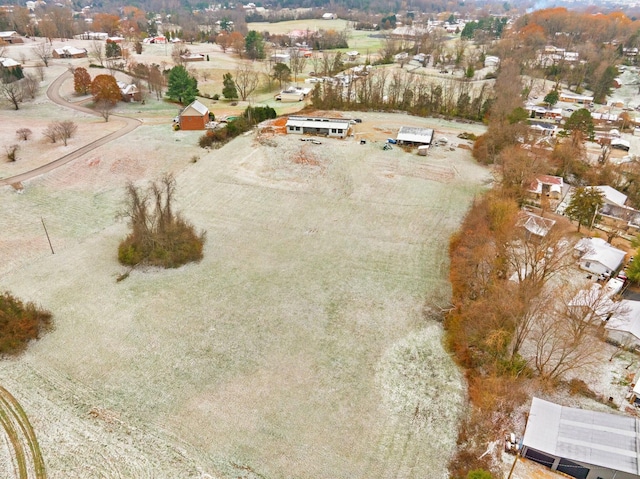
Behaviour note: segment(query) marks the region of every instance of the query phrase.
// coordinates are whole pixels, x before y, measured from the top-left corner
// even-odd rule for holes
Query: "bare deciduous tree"
[[[20,147],[16,144],[8,146],[5,146],[6,156],[7,156],[7,160],[11,162],[15,162],[17,159],[17,153]]]
[[[619,302],[612,301],[609,293],[598,285],[593,285],[592,289],[577,291],[572,288],[565,288],[556,295],[560,300],[554,310],[537,318],[531,337],[535,346],[534,367],[543,379],[554,381],[559,379],[569,372],[585,367],[597,360],[594,354],[602,338],[605,322],[611,315],[624,313]]]
[[[244,102],[253,93],[258,86],[259,82],[259,73],[249,64],[244,64],[236,69],[234,80],[236,87],[241,98]]]
[[[16,135],[19,140],[26,141],[31,137],[32,133],[32,131],[28,128],[18,128],[20,129],[16,130]]]
[[[55,127],[58,131],[59,137],[63,142],[66,147],[67,145],[67,141],[74,135],[78,128],[76,123],[70,120],[63,120],[65,121],[56,122]]]
[[[51,44],[45,41],[38,44],[32,48],[33,53],[41,60],[45,67],[49,67],[49,61],[52,57],[52,48]]]
[[[291,50],[290,57],[290,65],[291,71],[294,76],[294,82],[297,82],[297,75],[305,69],[307,58],[301,53],[299,49]]]
[[[24,97],[24,92],[22,84],[22,80],[17,80],[9,82],[4,82],[0,83],[0,98],[2,98],[13,106],[15,110],[19,110],[19,104],[23,101]]]
[[[24,94],[30,98],[34,99],[38,91],[39,82],[35,76],[31,74],[25,74],[23,80],[22,78],[22,83]]]
[[[111,112],[115,108],[115,104],[110,101],[106,100],[99,100],[95,102],[95,108],[105,120],[107,122],[108,122]]]
[[[54,124],[51,124],[47,126],[47,127],[43,132],[43,136],[49,139],[52,143],[56,143],[58,139],[58,132]]]
[[[97,40],[93,40],[93,41],[89,49],[89,56],[101,66],[104,66],[105,55],[105,51],[103,47],[103,43]]]
[[[43,63],[42,62],[38,62],[35,67],[35,70],[38,75],[38,78],[41,80],[39,81],[44,81],[45,73],[45,67]]]

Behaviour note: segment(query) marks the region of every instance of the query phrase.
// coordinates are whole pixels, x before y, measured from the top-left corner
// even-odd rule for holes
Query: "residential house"
[[[108,33],[102,32],[84,32],[84,33],[77,35],[74,36],[74,39],[83,40],[105,40],[109,37]]]
[[[286,53],[276,53],[271,55],[271,60],[276,63],[288,63],[290,60],[290,55]]]
[[[117,83],[121,93],[122,99],[124,102],[141,101],[142,99],[142,93],[139,89],[135,84],[127,84],[121,81],[117,81]]]
[[[355,51],[351,51],[347,52],[346,51],[347,61],[352,62],[356,61],[358,56],[359,56],[359,52],[354,50]]]
[[[287,134],[306,134],[321,135],[331,137],[344,138],[347,136],[350,126],[350,121],[343,119],[316,117],[304,117],[292,116],[287,120],[286,127]]]
[[[205,60],[205,56],[203,54],[193,53],[188,53],[190,54],[180,55],[180,58],[185,62],[194,62],[203,61]]]
[[[430,145],[433,139],[434,130],[432,129],[402,126],[399,130],[395,140],[400,144],[404,144],[416,146],[425,145]]]
[[[0,42],[11,44],[24,43],[24,39],[15,31],[0,31]]]
[[[496,56],[488,55],[485,58],[484,63],[484,67],[491,67],[496,68],[499,66],[500,62],[500,58]]]
[[[281,91],[276,97],[276,100],[284,102],[295,102],[304,100],[308,96],[312,89],[300,87],[291,86],[286,89]]]
[[[618,206],[624,206],[627,200],[627,195],[618,191],[610,186],[606,185],[602,185],[593,187],[591,187],[596,189],[603,195],[603,199],[606,204],[610,204]]]
[[[581,95],[570,92],[561,92],[559,95],[559,101],[563,102],[567,102],[581,104],[587,106],[592,105],[594,98],[593,96]]]
[[[149,44],[165,44],[167,43],[167,39],[166,37],[162,35],[158,35],[158,36],[144,38],[142,43]]]
[[[600,224],[608,227],[612,227],[624,233],[627,233],[635,235],[640,231],[640,212],[630,207],[618,205],[609,202],[605,202],[605,204],[599,209],[598,213],[601,217]]]
[[[640,479],[640,428],[635,417],[567,407],[534,397],[529,412],[521,450],[522,457],[544,465],[551,469],[579,479]]]
[[[11,71],[12,70],[17,69],[21,64],[17,61],[10,58],[4,57],[0,57],[0,70],[6,69]]]
[[[209,120],[209,109],[203,104],[197,100],[196,100],[183,109],[179,116],[179,124],[181,130],[204,130]]]
[[[614,247],[603,239],[599,238],[583,238],[576,244],[575,249],[580,255],[579,262],[580,268],[593,274],[605,276],[610,276],[614,274],[622,264],[627,252]]]
[[[414,26],[402,25],[403,26],[398,26],[391,31],[390,35],[392,38],[408,40],[414,41],[424,37],[429,33],[430,29],[418,26]]]
[[[612,139],[610,144],[612,149],[613,148],[618,149],[629,152],[631,146],[629,141],[617,138],[618,139]]]
[[[618,309],[606,323],[605,328],[606,338],[615,343],[631,348],[640,348],[640,301],[636,301],[623,299],[619,303]]]
[[[87,58],[88,54],[87,50],[83,48],[78,48],[71,46],[65,46],[67,47],[57,48],[53,49],[52,54],[53,58],[67,58],[65,59],[74,58]]]
[[[561,198],[563,190],[563,178],[549,175],[539,175],[532,183],[528,192],[538,198],[545,197],[557,200]]]

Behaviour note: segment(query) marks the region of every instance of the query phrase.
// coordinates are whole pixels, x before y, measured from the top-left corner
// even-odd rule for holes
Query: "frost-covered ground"
[[[0,237],[0,287],[52,310],[56,328],[18,359],[0,362],[0,380],[24,406],[37,432],[51,478],[128,477],[282,477],[446,477],[446,459],[453,449],[463,401],[462,378],[441,346],[441,327],[424,315],[431,307],[445,305],[450,291],[447,281],[447,242],[488,173],[473,163],[467,150],[434,149],[426,159],[400,150],[382,151],[379,143],[322,139],[322,145],[307,144],[294,137],[275,137],[275,147],[257,145],[251,133],[190,163],[195,137],[179,136],[158,126],[143,126],[121,141],[27,183],[21,195],[8,188],[0,190],[2,233]],[[136,270],[122,283],[115,280],[123,271],[114,254],[127,226],[116,219],[125,181],[156,177],[161,171],[177,171],[179,207],[196,226],[208,231],[204,261],[175,270]],[[365,122],[358,126],[374,141],[399,124],[431,126],[428,120],[401,115],[357,114]],[[45,217],[55,251],[52,256],[39,223]],[[470,125],[440,124],[449,138]]]

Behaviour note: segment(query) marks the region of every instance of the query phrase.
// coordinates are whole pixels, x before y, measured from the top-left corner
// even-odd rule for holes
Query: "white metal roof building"
[[[625,251],[616,248],[612,246],[603,239],[599,238],[583,238],[576,244],[575,249],[584,253],[579,262],[580,268],[595,274],[601,274],[608,275],[617,270],[622,263],[626,255]]]
[[[594,186],[603,196],[605,202],[619,206],[624,206],[627,200],[627,195],[607,185]]]
[[[529,459],[579,479],[640,479],[639,461],[640,449],[640,422],[636,418],[580,409],[565,407],[533,397],[533,399],[523,440],[522,455]]]
[[[402,144],[430,145],[433,139],[434,130],[432,129],[402,126],[399,131],[396,138],[397,142]]]
[[[343,138],[347,135],[350,125],[350,121],[343,119],[315,117],[302,117],[290,116],[286,124],[286,129],[287,133],[296,134],[312,134]]]

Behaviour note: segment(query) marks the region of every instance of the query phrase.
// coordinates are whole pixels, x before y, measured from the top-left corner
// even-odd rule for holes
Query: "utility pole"
[[[41,221],[47,238],[52,254],[55,254],[48,232],[43,218],[41,216]]]

